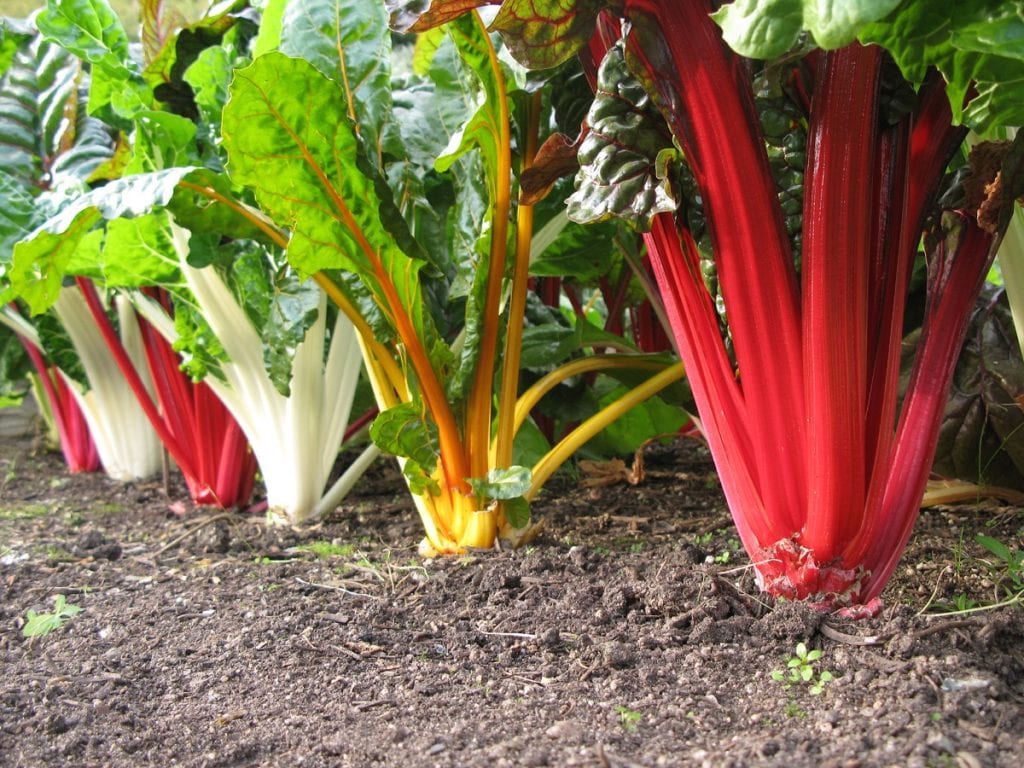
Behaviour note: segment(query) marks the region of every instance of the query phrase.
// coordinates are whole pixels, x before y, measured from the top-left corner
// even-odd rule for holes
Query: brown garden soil
[[[586,489],[570,477],[559,478],[534,509],[545,522],[544,532],[526,548],[426,561],[416,556],[420,528],[393,464],[382,460],[330,520],[304,530],[267,529],[260,514],[220,514],[183,507],[178,485],[167,496],[160,482],[117,484],[99,475],[66,476],[58,459],[21,442],[0,446],[0,766],[18,766],[673,766],[1021,766],[1024,759],[1024,607],[941,615],[958,594],[988,604],[1004,593],[974,536],[981,531],[1019,547],[1024,520],[1022,510],[982,504],[925,510],[879,616],[854,622],[791,603],[768,604],[757,590],[729,523],[712,466],[700,446],[686,441],[648,450],[643,482]],[[834,675],[820,695],[773,680],[801,642],[823,652],[814,669]],[[27,640],[21,633],[27,611],[49,612],[58,593],[82,610],[48,635]]]

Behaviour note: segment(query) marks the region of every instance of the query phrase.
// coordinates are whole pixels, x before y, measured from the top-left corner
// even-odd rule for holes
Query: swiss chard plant
[[[419,38],[407,73],[393,73],[391,37],[384,8],[374,3],[318,0],[296,0],[283,6],[279,19],[264,18],[263,54],[235,73],[221,129],[231,181],[252,190],[260,209],[286,237],[288,261],[304,274],[310,274],[352,321],[361,338],[365,363],[381,410],[370,433],[381,449],[398,455],[426,532],[424,553],[449,553],[494,545],[497,537],[521,538],[529,519],[528,505],[557,466],[613,418],[683,376],[681,367],[664,358],[608,355],[571,361],[520,394],[520,364],[533,343],[551,346],[550,331],[525,329],[535,206],[519,198],[519,176],[533,164],[548,111],[542,96],[500,52],[474,13]],[[544,393],[566,378],[599,369],[639,369],[657,372],[528,465],[517,461],[516,434]]]
[[[968,129],[1020,124],[1024,50],[1018,45],[1024,26],[1015,5],[974,2],[952,5],[917,0],[852,3],[848,13],[817,14],[820,2],[764,3],[742,0],[716,9],[708,0],[627,0],[622,3],[505,1],[493,23],[521,62],[547,68],[578,52],[600,63],[595,99],[578,154],[580,166],[569,214],[580,221],[625,216],[641,230],[734,519],[764,588],[774,595],[816,599],[828,607],[874,606],[909,538],[929,473],[949,383],[971,309],[1024,182],[1019,142],[980,146],[953,180],[946,171]],[[927,262],[928,300],[909,385],[901,402],[897,395],[907,285],[920,246]],[[436,0],[427,15],[458,15],[466,4]],[[423,11],[423,3],[402,3],[394,12],[402,19]]]
[[[158,394],[144,405],[185,476],[209,467],[219,485],[210,487],[221,503],[227,502],[218,488],[231,489],[231,472],[253,475],[254,457],[262,469],[271,519],[293,524],[328,510],[377,453],[371,448],[325,495],[324,490],[338,455],[359,374],[359,349],[348,320],[327,308],[325,298],[312,282],[300,280],[282,257],[283,235],[235,194],[223,175],[219,117],[233,66],[247,59],[258,28],[232,5],[180,31],[160,29],[158,13],[144,38],[147,63],[144,68],[132,57],[124,30],[104,0],[55,0],[40,21],[50,38],[90,63],[89,111],[123,136],[117,177],[74,196],[16,246],[10,272],[12,289],[37,313],[51,305],[62,282],[72,277],[89,301],[96,322],[103,326],[103,314],[93,283],[132,301],[149,345]],[[123,356],[108,333],[112,355],[123,362]],[[177,366],[182,365],[200,383],[188,382]],[[207,439],[231,441],[220,452]],[[183,358],[173,364],[169,343]]]

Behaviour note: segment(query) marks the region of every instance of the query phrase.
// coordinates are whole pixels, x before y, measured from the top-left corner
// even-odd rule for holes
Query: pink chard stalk
[[[569,203],[570,217],[584,222],[622,216],[640,229],[731,511],[766,592],[860,615],[872,612],[908,541],[928,477],[950,380],[970,313],[1024,180],[1018,144],[989,144],[972,154],[954,186],[946,173],[969,129],[1021,124],[1023,61],[986,46],[984,29],[1024,32],[1024,23],[1012,13],[992,15],[980,1],[942,10],[920,0],[880,3],[862,18],[818,20],[819,28],[804,31],[800,2],[793,20],[743,0],[719,10],[708,0],[630,0],[607,4],[505,0],[494,24],[519,60],[551,66],[582,48],[583,62],[601,60],[594,99],[580,147],[576,191]],[[906,301],[918,248],[923,242],[927,267],[927,298],[923,331],[906,393],[899,398],[899,363]],[[769,100],[785,102],[790,115],[783,158],[803,181],[793,208],[794,189],[779,182],[778,163],[760,116]],[[925,51],[912,41],[947,34],[948,42]],[[563,59],[544,47],[562,46]]]

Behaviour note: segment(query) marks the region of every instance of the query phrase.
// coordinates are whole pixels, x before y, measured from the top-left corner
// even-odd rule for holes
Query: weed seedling
[[[29,638],[47,635],[51,632],[62,627],[66,620],[77,614],[82,610],[80,606],[67,603],[64,594],[57,594],[54,598],[54,607],[52,613],[37,613],[29,608],[26,617],[26,622],[22,630],[22,635]]]
[[[796,645],[795,655],[788,660],[786,670],[777,669],[772,671],[771,678],[783,684],[788,689],[795,685],[807,685],[809,692],[813,695],[819,695],[823,692],[825,685],[833,679],[833,675],[826,670],[816,674],[814,663],[821,658],[822,653],[820,649],[809,650],[803,641]]]
[[[625,706],[620,705],[615,707],[615,711],[618,713],[620,726],[628,732],[635,732],[642,717],[642,713],[631,709]]]

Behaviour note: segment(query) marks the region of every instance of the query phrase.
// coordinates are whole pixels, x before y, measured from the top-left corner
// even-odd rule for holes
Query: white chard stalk
[[[68,286],[61,289],[53,309],[68,335],[79,357],[89,383],[88,390],[62,373],[87,422],[106,474],[115,480],[126,481],[151,477],[161,470],[163,448],[127,380],[110,353],[82,295],[77,288]],[[122,343],[147,387],[151,387],[141,335],[131,302],[121,295],[115,298]]]
[[[267,493],[269,520],[279,523],[298,525],[329,510],[351,486],[376,454],[372,449],[325,495],[324,489],[336,459],[349,418],[360,370],[360,351],[352,324],[339,312],[324,362],[326,335],[326,297],[322,295],[318,317],[295,352],[289,396],[282,395],[274,386],[264,366],[262,338],[223,280],[213,268],[196,269],[187,263],[188,231],[174,225],[174,237],[181,270],[205,320],[224,347],[228,360],[221,363],[222,378],[212,375],[204,379],[236,419],[248,439],[261,470]],[[173,321],[139,295],[134,297],[141,312],[169,341],[175,340]]]

